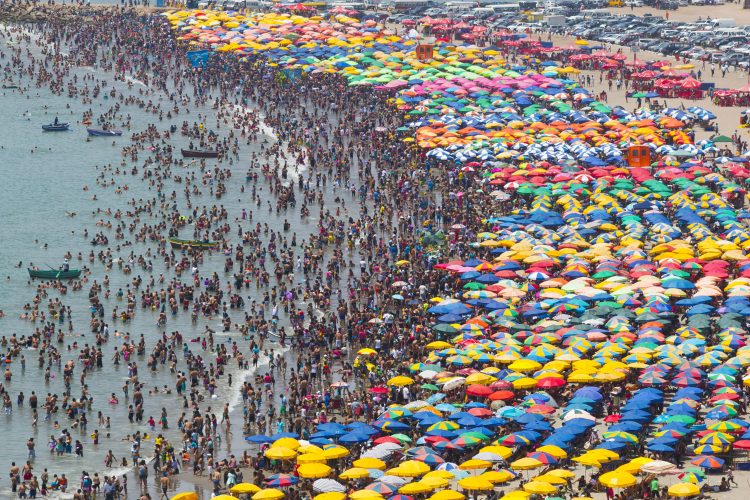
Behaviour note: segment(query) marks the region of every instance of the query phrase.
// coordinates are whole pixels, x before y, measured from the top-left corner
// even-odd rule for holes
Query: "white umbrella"
[[[589,420],[594,421],[597,419],[584,410],[577,409],[573,409],[564,413],[563,422],[566,422],[573,419],[581,418]]]
[[[386,483],[388,484],[398,486],[404,485],[410,481],[410,479],[400,477],[391,475],[384,475],[376,481]]]
[[[346,491],[346,487],[340,483],[332,479],[317,479],[313,484],[313,489],[318,492],[324,493],[333,492],[342,492],[342,493]]]
[[[376,458],[381,459],[387,457],[392,454],[396,450],[402,449],[400,448],[402,447],[394,443],[383,443],[376,446],[371,449],[364,452],[360,457],[372,458]]]
[[[677,469],[675,465],[667,461],[660,460],[656,460],[645,464],[641,467],[641,471],[651,474],[668,474],[673,472]]]
[[[493,462],[500,462],[504,461],[504,458],[498,454],[490,452],[480,452],[471,458],[478,460],[483,460]]]
[[[464,377],[454,377],[443,385],[442,389],[445,391],[449,391],[455,389],[464,385],[465,379]]]
[[[426,370],[419,373],[419,376],[424,379],[431,380],[435,378],[438,374],[439,373],[433,370]]]

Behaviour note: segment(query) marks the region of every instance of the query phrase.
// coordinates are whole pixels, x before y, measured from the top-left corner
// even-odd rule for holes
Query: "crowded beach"
[[[128,130],[115,148],[119,158],[81,190],[92,205],[96,228],[58,256],[63,266],[44,281],[29,281],[29,305],[19,312],[29,330],[5,335],[5,418],[27,418],[29,437],[15,437],[29,460],[8,465],[8,496],[70,495],[74,498],[251,498],[255,500],[410,500],[731,497],[749,468],[750,424],[747,415],[747,317],[750,313],[750,233],[745,196],[750,169],[740,123],[723,124],[692,70],[673,61],[632,59],[618,50],[590,49],[584,39],[563,47],[543,38],[502,32],[480,47],[471,36],[429,41],[346,10],[319,14],[297,5],[273,13],[176,10],[149,14],[114,8],[64,22],[2,28],[4,78],[21,92],[34,86],[88,105],[107,93],[107,105],[82,119],[101,131]],[[91,398],[89,385],[107,365],[122,365],[128,374],[105,402]],[[116,197],[139,184],[150,187],[153,198],[133,200],[128,211],[113,210],[89,190],[106,187]],[[76,339],[67,293],[88,296],[88,343]],[[97,75],[76,78],[78,67],[104,67],[118,81],[144,82],[139,95],[125,96]],[[101,465],[92,471],[35,467],[42,453],[54,463],[94,453]],[[154,114],[145,130],[129,129],[128,106]],[[151,331],[129,332],[128,323],[146,314],[153,318]],[[12,386],[25,376],[39,381],[37,391],[24,395]],[[237,410],[214,396],[226,387],[241,400]],[[142,379],[161,372],[172,384],[151,389]],[[111,427],[106,412],[125,417],[126,437]],[[169,326],[183,316],[195,326],[191,336]],[[116,456],[107,445],[126,438],[129,456]],[[239,198],[242,209],[232,214],[222,203],[229,197]],[[114,273],[132,282],[126,289],[109,287]],[[81,266],[81,277],[63,280],[56,274]],[[451,24],[424,20],[416,29]],[[216,157],[189,162],[198,152]],[[176,139],[190,143],[180,156]],[[165,125],[177,115],[183,126]],[[742,100],[721,103],[739,109]],[[154,271],[158,260],[169,274]]]

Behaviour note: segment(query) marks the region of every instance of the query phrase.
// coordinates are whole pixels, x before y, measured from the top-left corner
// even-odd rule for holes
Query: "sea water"
[[[3,238],[0,247],[0,307],[6,315],[0,321],[0,335],[31,335],[36,325],[20,318],[23,306],[33,300],[38,282],[30,282],[26,267],[32,263],[42,269],[59,267],[67,250],[73,254],[70,268],[91,267],[90,282],[79,292],[68,291],[64,297],[51,288],[43,302],[58,297],[73,310],[73,332],[65,337],[65,345],[95,343],[89,325],[88,289],[95,279],[100,284],[107,274],[110,279],[110,299],[102,298],[111,338],[103,347],[105,367],[91,371],[86,380],[94,403],[86,431],[72,430],[72,438],[82,440],[85,456],[52,456],[47,447],[50,435],[58,436],[70,423],[62,410],[45,422],[42,406],[46,393],[64,394],[62,371],[52,368],[53,379],[45,385],[35,350],[25,351],[26,367],[23,371],[17,358],[10,366],[14,378],[4,384],[14,403],[13,415],[0,414],[0,439],[3,445],[0,495],[8,491],[7,469],[13,461],[20,466],[27,460],[26,439],[34,437],[36,444],[35,475],[48,468],[49,475],[65,473],[71,486],[77,485],[82,471],[109,475],[125,472],[128,468],[104,469],[103,458],[110,449],[119,460],[126,456],[130,466],[130,444],[125,437],[138,431],[154,435],[145,423],[151,415],[158,421],[162,407],[167,409],[170,427],[164,434],[179,449],[181,445],[176,423],[183,410],[182,399],[175,394],[146,395],[149,389],[175,386],[167,364],[154,373],[146,368],[146,358],[163,331],[156,324],[158,312],[137,306],[135,318],[127,324],[111,321],[112,308],[117,305],[122,310],[126,304],[115,299],[115,292],[140,274],[146,283],[148,274],[136,266],[130,276],[122,274],[116,265],[109,273],[98,260],[91,264],[87,257],[91,250],[96,254],[107,247],[92,246],[90,239],[100,230],[108,236],[110,249],[123,240],[115,240],[113,231],[97,226],[99,219],[118,222],[110,217],[94,213],[97,208],[128,211],[128,199],[153,199],[157,193],[141,180],[143,152],[139,152],[138,176],[115,176],[116,186],[103,188],[94,182],[103,165],[120,166],[122,146],[130,144],[129,135],[154,122],[162,132],[174,123],[179,129],[169,142],[177,151],[189,142],[178,134],[183,120],[195,121],[199,112],[212,116],[213,110],[191,107],[191,112],[160,121],[157,116],[133,106],[122,106],[121,115],[130,114],[132,127],[119,138],[87,138],[86,127],[80,123],[84,111],[92,108],[95,118],[114,103],[102,93],[90,104],[54,94],[28,80],[13,81],[25,90],[0,89],[3,118],[0,122],[0,205]],[[259,221],[277,230],[287,218],[300,241],[315,229],[314,219],[302,220],[298,212],[269,213],[265,203],[269,188],[262,182],[265,194],[261,208],[249,203],[249,193],[240,193],[252,152],[260,145],[242,146],[240,161],[231,166],[225,161],[219,167],[232,169],[233,177],[226,182],[228,192],[219,200],[208,195],[208,186],[202,186],[203,196],[193,198],[194,206],[223,205],[229,212],[235,240],[237,227],[233,222],[244,208],[256,213],[253,223],[244,222],[245,231]],[[130,424],[127,417],[127,402],[121,389],[127,376],[127,363],[114,366],[111,360],[115,348],[122,345],[122,339],[113,337],[116,330],[129,332],[136,343],[142,333],[147,343],[146,355],[137,357],[140,381],[145,384],[144,424]],[[238,371],[236,363],[230,361],[227,372],[233,373],[234,387],[225,386],[226,376],[221,381],[210,409],[220,417],[224,403],[241,404],[238,388],[244,378],[255,371]],[[188,341],[204,334],[207,326],[220,331],[219,318],[191,323],[190,313],[182,311],[176,317],[168,313],[167,332],[179,330]],[[92,68],[78,68],[73,72],[81,76],[93,73],[127,96],[139,94],[140,82],[114,82],[113,76]],[[225,284],[232,276],[223,272],[224,254],[217,252],[207,256],[200,270],[202,277],[216,271]],[[67,351],[63,345],[56,344],[63,352],[63,364],[71,359],[76,361],[71,397],[80,397],[78,349]],[[71,131],[58,133],[42,132],[41,126],[55,119],[71,123]],[[35,390],[40,402],[38,427],[32,428],[28,396]],[[177,191],[180,210],[185,211],[184,185],[166,180],[165,192]],[[216,335],[216,342],[237,342],[247,355],[249,345],[235,333]],[[139,243],[122,247],[118,257],[127,260],[128,253],[144,254],[149,245]],[[174,274],[164,268],[162,259],[152,258],[155,277],[163,272],[167,280]],[[254,287],[242,291],[246,304],[263,298]],[[97,426],[97,410],[112,419],[110,431]],[[212,362],[214,354],[202,350],[199,343],[187,343],[192,351]],[[197,162],[180,171],[174,166],[172,172],[185,176],[192,168],[200,179]],[[143,443],[143,456],[153,455],[153,437]],[[25,407],[15,407],[16,397],[22,390],[26,397]],[[100,443],[94,446],[90,434],[99,427]],[[241,321],[243,311],[230,310],[233,322]],[[178,370],[185,371],[182,353],[178,348]],[[120,404],[108,404],[111,392],[119,396]],[[157,219],[142,215],[140,223],[157,223]],[[0,38],[0,50],[8,53],[7,39]],[[217,132],[224,137],[231,125],[223,125]],[[191,238],[191,229],[184,227],[181,237]],[[126,185],[128,190],[115,195],[115,187]],[[217,160],[207,160],[207,168],[213,168]],[[258,371],[263,370],[267,360],[262,357]],[[237,421],[233,431],[241,435],[241,427]],[[164,96],[147,96],[146,100],[164,99]],[[61,429],[55,429],[53,420],[58,420]],[[80,251],[84,261],[75,259]],[[135,165],[128,161],[125,170]],[[205,125],[211,128],[215,118]],[[135,240],[126,232],[126,240]],[[67,324],[58,326],[67,332]],[[89,238],[82,236],[88,228]]]

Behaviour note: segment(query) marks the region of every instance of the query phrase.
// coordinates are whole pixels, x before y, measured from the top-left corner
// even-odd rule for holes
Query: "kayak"
[[[87,128],[87,131],[90,136],[103,136],[107,137],[116,136],[121,136],[123,131],[115,130],[109,130],[99,129]]]
[[[182,149],[181,153],[184,158],[218,158],[218,150],[200,150]]]
[[[218,242],[205,241],[191,240],[183,240],[175,238],[169,238],[169,242],[173,248],[178,249],[190,248],[207,249],[213,248],[217,246]]]
[[[81,275],[81,270],[77,270],[71,269],[67,271],[49,269],[51,270],[39,270],[27,269],[29,274],[31,278],[48,279],[72,279],[77,278]]]

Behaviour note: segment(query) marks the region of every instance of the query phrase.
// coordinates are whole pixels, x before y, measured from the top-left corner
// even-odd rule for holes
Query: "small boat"
[[[36,270],[28,268],[28,272],[31,278],[48,279],[72,279],[77,278],[81,275],[81,270],[70,269],[66,271],[62,270],[56,270],[52,269],[48,270]]]
[[[57,122],[59,123],[54,123],[43,125],[42,126],[43,131],[50,131],[54,132],[63,131],[69,131],[70,124],[66,122]]]
[[[17,89],[21,88],[17,85],[13,84],[8,85],[4,84],[2,86],[3,89]]]
[[[90,136],[101,136],[106,137],[121,136],[123,131],[116,130],[96,129],[91,128],[87,128],[87,131]]]
[[[218,150],[200,150],[182,149],[181,151],[183,158],[218,158]]]
[[[191,240],[183,240],[175,238],[169,238],[168,240],[171,245],[173,249],[210,249],[216,247],[218,244],[218,242],[205,241]]]

